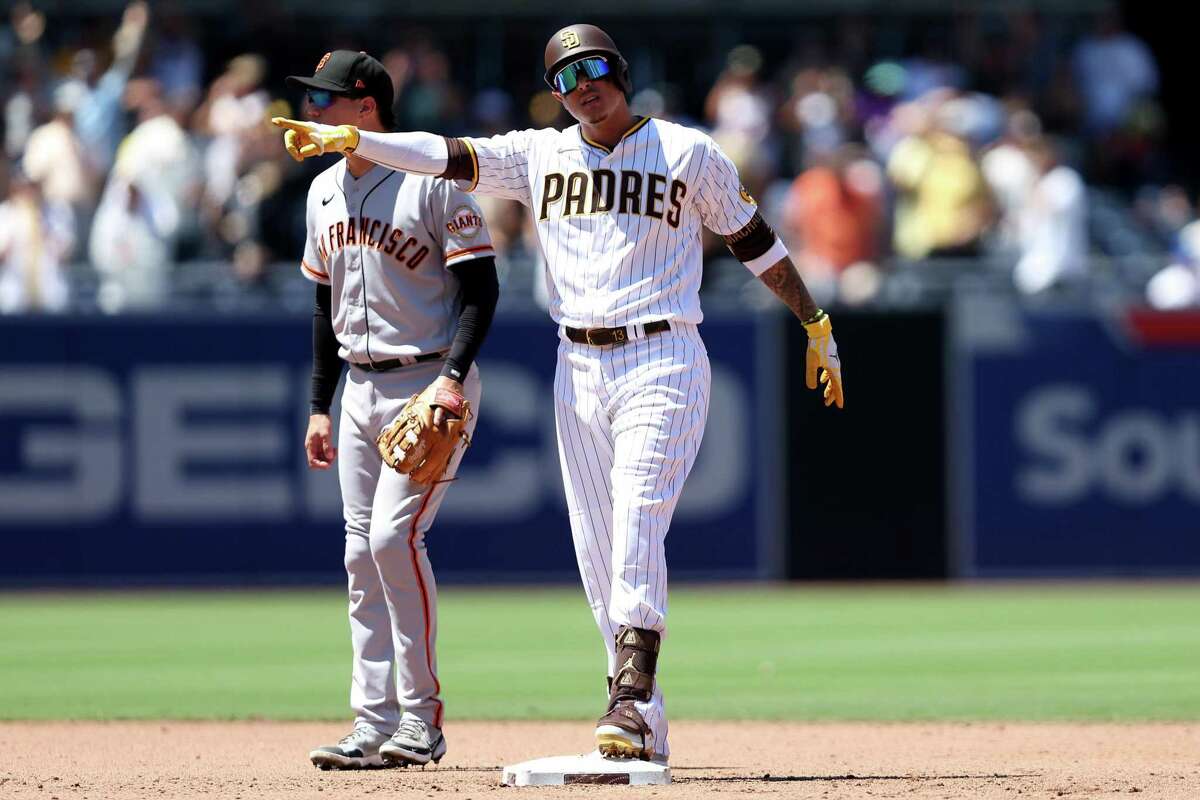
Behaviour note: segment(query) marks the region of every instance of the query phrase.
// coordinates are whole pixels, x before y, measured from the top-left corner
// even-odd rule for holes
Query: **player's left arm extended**
[[[828,314],[818,307],[789,257],[785,256],[760,274],[759,278],[802,322],[809,337],[806,359],[806,383],[811,390],[818,387],[818,371],[820,383],[824,384],[823,397],[827,406],[836,403],[838,408],[843,408],[844,401],[840,361]]]

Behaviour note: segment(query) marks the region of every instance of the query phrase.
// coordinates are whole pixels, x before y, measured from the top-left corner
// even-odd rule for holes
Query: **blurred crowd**
[[[869,21],[847,17],[825,41],[801,38],[786,57],[768,60],[760,47],[739,44],[724,56],[710,89],[694,98],[664,69],[635,75],[634,111],[706,128],[729,154],[821,302],[871,303],[897,273],[919,276],[932,264],[958,272],[1001,269],[1015,292],[1048,294],[1088,283],[1098,265],[1123,256],[1153,254],[1158,268],[1136,275],[1136,288],[1158,306],[1200,303],[1200,223],[1185,188],[1171,184],[1155,58],[1113,11],[1057,25],[1027,10],[1007,14],[966,16],[915,40],[894,57],[879,58]],[[294,262],[303,241],[305,188],[321,164],[295,164],[285,155],[269,117],[299,113],[278,76],[271,46],[211,64],[194,21],[174,7],[159,11],[138,0],[101,34],[50,43],[44,14],[18,2],[0,33],[0,60],[7,78],[1,91],[4,157],[0,181],[0,313],[94,307],[106,312],[162,308],[181,293],[268,305],[300,281]],[[502,88],[454,74],[455,64],[433,36],[412,36],[377,52],[397,86],[396,116],[403,128],[483,136],[519,127],[570,124],[545,88]],[[512,203],[481,198],[496,243],[507,298],[543,299],[540,258],[527,213]],[[705,292],[751,286],[743,269],[731,267],[719,239],[708,238]],[[656,62],[627,51],[634,64]]]
[[[1139,219],[1132,197],[1154,193],[1166,184],[1163,115],[1158,99],[1159,75],[1151,52],[1110,10],[1066,32],[1025,9],[1002,17],[965,17],[946,32],[930,32],[908,57],[873,61],[853,23],[843,28],[837,61],[801,53],[802,62],[766,81],[761,54],[751,46],[735,48],[705,102],[705,119],[755,192],[763,197],[768,217],[784,235],[808,283],[824,301],[865,302],[876,296],[892,271],[902,268],[919,275],[923,265],[940,264],[960,273],[992,267],[1006,271],[1015,290],[1028,294],[1069,290],[1093,278],[1092,267],[1110,256],[1166,252],[1178,235],[1149,204],[1150,220]],[[1113,205],[1123,209],[1124,237],[1095,223]]]

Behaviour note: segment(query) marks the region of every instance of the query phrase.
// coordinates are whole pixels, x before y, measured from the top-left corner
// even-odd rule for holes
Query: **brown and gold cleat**
[[[604,756],[611,758],[627,758],[649,760],[654,753],[651,745],[652,735],[649,728],[631,700],[619,700],[612,706],[610,711],[598,720],[595,733],[598,751]]]
[[[651,760],[654,756],[652,732],[635,705],[636,701],[648,701],[652,695],[660,640],[659,634],[654,631],[623,626],[616,635],[616,661],[618,668],[609,685],[609,703],[606,713],[598,720],[595,732],[598,751],[607,758]]]
[[[642,760],[649,760],[644,747],[626,738],[628,734],[622,733],[603,733],[598,730],[596,735],[598,751],[606,758],[612,758]]]

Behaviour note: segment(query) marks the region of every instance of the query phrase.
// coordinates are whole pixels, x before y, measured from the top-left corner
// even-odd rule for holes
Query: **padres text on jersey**
[[[735,167],[707,134],[669,122],[646,118],[633,125],[612,149],[588,140],[577,124],[562,131],[551,129],[516,131],[489,138],[465,138],[474,160],[474,179],[460,183],[467,189],[519,200],[533,211],[540,243],[552,278],[550,311],[556,322],[575,327],[610,327],[663,319],[699,323],[702,317],[698,295],[702,271],[701,224],[726,237],[744,229],[758,213],[755,202],[742,188]],[[746,264],[757,274],[787,254],[779,244],[761,262]]]

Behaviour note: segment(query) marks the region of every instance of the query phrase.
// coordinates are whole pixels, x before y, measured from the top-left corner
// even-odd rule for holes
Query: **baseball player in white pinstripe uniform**
[[[344,561],[348,579],[352,658],[351,704],[356,716],[354,730],[339,742],[312,750],[310,760],[323,769],[418,764],[439,761],[446,751],[436,653],[436,587],[424,541],[463,453],[458,450],[439,480],[423,483],[385,467],[375,438],[398,417],[409,398],[433,386],[478,408],[482,386],[473,359],[491,321],[499,291],[491,243],[477,204],[449,181],[404,174],[348,154],[313,179],[307,200],[307,237],[300,269],[317,286],[313,328],[314,358],[311,414],[305,443],[309,467],[326,470],[337,460],[346,529]],[[308,119],[350,124],[376,131],[391,130],[393,86],[381,63],[364,53],[341,50],[324,55],[312,77],[290,77],[288,82],[306,89],[305,110]],[[350,365],[342,395],[337,448],[333,444],[330,407],[344,360]],[[469,434],[477,418],[467,412],[464,426]],[[455,412],[449,404],[434,411],[439,416]]]
[[[566,26],[551,37],[545,52],[546,80],[578,124],[563,130],[525,130],[487,138],[445,138],[426,133],[376,133],[278,120],[293,158],[340,150],[402,170],[456,179],[465,189],[519,200],[533,213],[548,272],[552,317],[560,325],[555,405],[560,458],[579,570],[608,654],[609,702],[595,729],[598,750],[606,756],[665,760],[669,753],[662,690],[655,678],[658,651],[666,629],[668,588],[664,543],[675,506],[700,444],[707,417],[710,375],[707,353],[700,337],[701,224],[723,236],[733,253],[795,312],[810,334],[805,376],[811,389],[822,383],[826,404],[843,405],[840,363],[828,316],[815,305],[780,242],[742,186],[733,165],[711,138],[699,131],[660,120],[632,117],[627,101],[631,88],[628,66],[609,36],[591,24]]]

